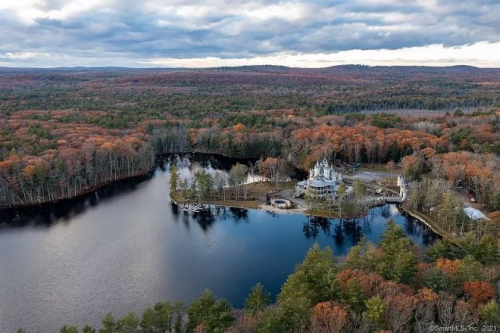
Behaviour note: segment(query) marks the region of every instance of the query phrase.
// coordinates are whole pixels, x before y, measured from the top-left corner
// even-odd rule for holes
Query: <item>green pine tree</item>
[[[113,333],[115,332],[116,324],[113,317],[111,313],[107,313],[103,320],[102,321],[103,328],[98,332],[102,333]]]
[[[376,329],[383,329],[385,325],[385,314],[387,310],[386,306],[383,302],[381,296],[377,295],[365,301],[365,303],[367,310],[367,316],[370,321]]]
[[[170,189],[171,191],[175,191],[178,189],[179,185],[179,173],[177,168],[175,164],[172,164],[170,168]]]
[[[271,300],[270,293],[264,293],[263,289],[263,285],[261,283],[257,283],[254,287],[253,286],[249,295],[245,301],[245,311],[250,314],[254,315],[264,310]]]

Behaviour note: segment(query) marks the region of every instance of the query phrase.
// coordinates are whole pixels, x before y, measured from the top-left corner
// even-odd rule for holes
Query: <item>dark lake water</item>
[[[434,236],[428,229],[401,215],[396,206],[389,205],[372,209],[367,217],[354,224],[294,214],[275,215],[262,210],[220,209],[211,216],[194,217],[172,207],[169,198],[169,176],[167,168],[159,168],[149,177],[108,186],[84,197],[35,210],[25,209],[18,212],[6,211],[0,212],[0,332],[13,332],[21,326],[28,332],[55,332],[64,324],[84,325],[88,323],[97,326],[106,312],[111,312],[117,317],[131,311],[139,313],[159,301],[180,300],[187,302],[200,295],[205,288],[211,289],[217,297],[227,298],[235,307],[241,307],[251,287],[259,281],[275,296],[288,275],[304,257],[308,249],[316,242],[323,246],[330,246],[336,255],[342,255],[364,235],[374,242],[378,241],[388,218],[394,218],[404,229],[414,242],[424,246],[433,241]],[[182,177],[188,177],[194,168],[204,167],[211,171],[227,169],[232,161],[197,155],[190,158],[177,159]]]

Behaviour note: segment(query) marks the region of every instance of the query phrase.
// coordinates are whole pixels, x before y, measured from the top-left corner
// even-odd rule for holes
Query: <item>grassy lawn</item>
[[[195,202],[190,199],[184,196],[182,192],[183,191],[170,191],[170,198],[174,201],[180,204],[184,203],[188,203]]]
[[[309,209],[304,212],[304,213],[308,215],[323,217],[332,218],[338,218],[340,217],[339,212],[331,210],[321,209]]]
[[[244,185],[244,186],[248,191],[248,195],[253,197],[258,198],[262,201],[265,201],[266,197],[266,194],[272,191],[276,191],[277,189],[269,182],[254,182],[256,183],[252,183]]]
[[[222,205],[249,208],[258,208],[259,205],[265,202],[267,193],[278,191],[286,189],[294,189],[296,182],[287,182],[279,183],[276,187],[274,183],[268,182],[258,182],[244,185],[247,190],[247,198],[254,198],[254,200],[228,200],[224,201],[220,200],[203,200],[202,203],[209,204]],[[171,191],[170,196],[174,201],[180,204],[190,204],[199,203],[195,197],[193,192],[189,190],[183,195],[182,191]]]
[[[247,208],[257,208],[262,202],[259,200],[246,200],[248,201],[240,200],[228,200],[224,201],[220,200],[203,200],[202,203],[205,204],[210,204],[217,205],[238,207]],[[196,198],[193,195],[191,191],[187,191],[186,196],[183,195],[182,191],[175,191],[170,193],[170,197],[179,204],[197,204],[198,202]]]
[[[283,189],[289,189],[294,190],[297,183],[297,181],[290,181],[288,182],[278,183],[278,188]]]

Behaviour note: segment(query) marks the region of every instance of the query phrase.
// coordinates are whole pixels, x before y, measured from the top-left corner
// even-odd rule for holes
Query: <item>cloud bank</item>
[[[500,67],[500,2],[496,0],[475,0],[471,2],[452,0],[322,0],[315,1],[230,0],[147,0],[143,1],[119,0],[0,0],[0,66],[39,67],[66,66],[203,67],[268,64],[308,67],[319,67],[343,64],[392,65],[451,65],[464,64],[485,67]]]

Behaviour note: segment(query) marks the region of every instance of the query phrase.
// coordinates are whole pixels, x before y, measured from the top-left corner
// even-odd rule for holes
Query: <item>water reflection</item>
[[[104,204],[109,201],[137,190],[141,183],[152,178],[153,173],[147,175],[125,180],[120,180],[115,183],[104,186],[91,193],[84,194],[76,198],[62,200],[55,203],[51,203],[35,206],[18,208],[0,209],[0,229],[3,227],[24,227],[28,226],[37,227],[49,227],[56,223],[63,222],[67,222],[93,208],[100,204]]]
[[[372,242],[378,242],[388,218],[393,218],[416,244],[427,245],[435,238],[426,228],[400,213],[396,206],[374,207],[365,218],[348,220],[328,219],[295,214],[276,214],[261,210],[221,207],[212,207],[208,214],[186,214],[178,207],[171,205],[169,197],[169,163],[174,161],[182,173],[189,176],[195,168],[202,167],[227,174],[231,165],[206,156],[189,158],[178,156],[169,159],[165,158],[153,174],[134,180],[119,182],[77,199],[34,208],[0,211],[0,332],[11,332],[22,326],[29,332],[56,332],[62,324],[74,324],[81,327],[85,324],[99,325],[103,315],[108,311],[119,317],[131,311],[139,313],[156,302],[179,299],[188,302],[209,287],[217,296],[226,298],[240,308],[251,287],[260,281],[275,297],[286,278],[314,243],[331,247],[336,255],[343,255],[364,236]]]
[[[320,230],[322,230],[325,235],[330,235],[330,227],[331,223],[330,220],[324,217],[309,217],[307,222],[305,222],[303,228],[303,232],[306,238],[309,239],[311,238],[316,239],[319,234]]]
[[[370,235],[376,234],[385,227],[386,221],[390,218],[394,218],[403,228],[405,232],[412,240],[418,244],[426,246],[434,241],[436,236],[432,231],[413,218],[406,215],[402,216],[396,205],[387,205],[369,210],[366,216],[352,219],[331,219],[323,217],[308,216],[306,221],[303,222],[302,231],[306,239],[316,240],[321,236],[331,237],[335,240],[335,244],[342,248],[344,244],[354,244],[360,241],[362,237],[375,238]],[[276,213],[272,213],[271,216],[276,217]],[[380,222],[383,218],[383,223]]]
[[[125,195],[138,189],[144,182],[150,180],[155,173],[151,173],[147,175],[119,181],[102,187],[91,193],[81,195],[77,198],[62,200],[56,203],[44,204],[37,206],[18,208],[4,209],[0,209],[0,227],[6,227],[7,223],[11,227],[24,227],[29,225],[35,227],[49,227],[55,223],[68,221],[84,213],[88,209]],[[206,154],[178,154],[174,155],[166,155],[159,158],[157,162],[158,166],[158,170],[166,172],[171,162],[177,165],[181,178],[185,178],[190,183],[194,172],[198,169],[202,168],[213,174],[220,173],[226,176],[232,165],[237,162],[247,164],[254,163],[256,159],[234,159],[225,157]],[[175,207],[173,213],[176,216],[179,213]],[[249,181],[254,179],[254,176],[249,175]]]
[[[215,223],[216,219],[213,213],[209,212],[210,213],[195,213],[193,214],[193,218],[198,224],[202,230],[206,233],[212,226]]]
[[[230,220],[237,224],[250,222],[249,215],[249,210],[244,208],[231,207],[215,206],[209,205],[206,210],[194,213],[182,212],[183,220],[185,223],[186,228],[189,228],[189,221],[192,220],[206,233],[208,232],[216,221],[221,221]],[[178,216],[180,211],[178,205],[171,203],[172,211],[175,216]]]
[[[229,210],[230,211],[232,215],[232,219],[237,223],[242,222],[249,222],[248,215],[249,210],[247,209],[242,208],[230,207]]]
[[[391,215],[391,213],[389,209],[389,206],[383,206],[381,210],[381,216],[385,218],[389,218]]]

